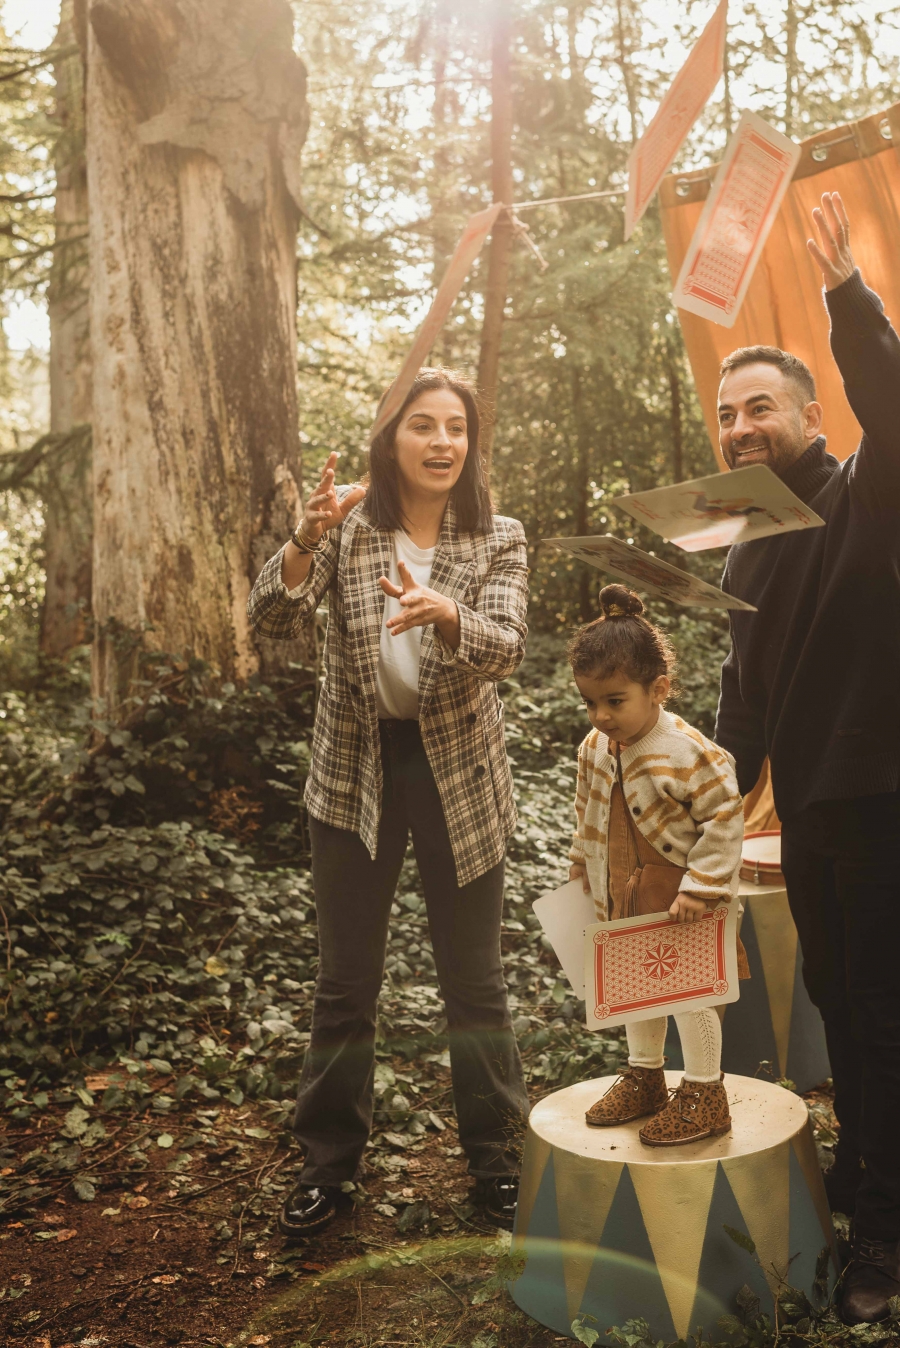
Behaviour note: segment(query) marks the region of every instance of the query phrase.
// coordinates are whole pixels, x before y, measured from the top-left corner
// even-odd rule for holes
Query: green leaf
[[[268,1139],[271,1135],[270,1131],[261,1127],[250,1127],[243,1130],[245,1135],[252,1138],[262,1140]]]
[[[746,1234],[724,1223],[723,1228],[730,1239],[741,1248],[752,1255],[756,1255],[756,1247],[754,1241]]]
[[[123,779],[123,785],[129,790],[137,794],[145,795],[145,787],[143,783],[132,775],[130,774]]]
[[[94,1184],[89,1180],[80,1176],[72,1181],[72,1187],[77,1197],[84,1202],[91,1202],[96,1196],[96,1189]]]
[[[174,1138],[171,1134],[163,1133],[156,1138],[156,1145],[161,1148],[166,1149],[171,1148],[174,1142]]]

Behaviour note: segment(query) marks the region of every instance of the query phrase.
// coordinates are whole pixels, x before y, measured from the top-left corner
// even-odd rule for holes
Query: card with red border
[[[733,134],[690,243],[672,295],[677,306],[728,328],[734,325],[765,242],[774,223],[801,153],[800,147],[748,110]]]
[[[721,0],[661,102],[652,120],[631,152],[628,163],[628,191],[625,210],[625,239],[630,237],[723,73],[728,0]]]
[[[736,1001],[739,996],[736,949],[738,902],[734,899],[729,903],[723,902],[693,923],[677,923],[666,914],[655,914],[594,924],[585,930],[585,987],[587,1028],[595,1030]]]
[[[592,566],[625,580],[646,593],[680,605],[757,611],[753,606],[623,540],[611,535],[546,539],[541,541],[553,544]]]
[[[755,464],[728,472],[615,498],[612,502],[634,518],[686,552],[695,552],[774,535],[823,526],[824,521],[813,511],[765,464]]]

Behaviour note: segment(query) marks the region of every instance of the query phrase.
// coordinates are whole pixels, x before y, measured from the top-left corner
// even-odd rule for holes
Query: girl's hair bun
[[[623,585],[617,584],[606,585],[600,592],[599,599],[604,618],[608,619],[622,617],[637,617],[643,613],[644,606],[642,601],[638,595]]]

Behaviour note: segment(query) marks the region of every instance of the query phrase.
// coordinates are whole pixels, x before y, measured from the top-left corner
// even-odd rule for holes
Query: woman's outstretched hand
[[[460,639],[460,626],[458,609],[454,601],[417,582],[404,563],[399,561],[399,571],[402,584],[398,587],[384,576],[378,580],[385,595],[398,599],[403,611],[389,620],[387,626],[393,637],[413,628],[434,624],[453,651],[458,647]]]
[[[308,499],[300,524],[301,533],[311,540],[317,540],[328,530],[342,523],[351,509],[364,498],[367,489],[363,486],[354,487],[339,500],[335,488],[335,468],[339,455],[335,450],[329,456],[318,484]]]
[[[807,243],[808,250],[822,271],[826,290],[833,290],[849,279],[856,267],[849,244],[850,227],[847,213],[839,193],[823,193],[821,208],[816,208],[812,211],[821,245],[810,238]]]

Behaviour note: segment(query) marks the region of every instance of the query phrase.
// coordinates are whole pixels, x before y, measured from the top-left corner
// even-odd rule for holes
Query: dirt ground
[[[429,1135],[402,1151],[372,1147],[368,1176],[331,1229],[305,1244],[290,1246],[277,1234],[274,1218],[282,1197],[294,1183],[299,1159],[283,1132],[273,1133],[261,1109],[246,1104],[159,1118],[108,1121],[108,1136],[79,1170],[89,1173],[93,1194],[80,1199],[67,1175],[45,1179],[41,1162],[65,1129],[66,1108],[48,1109],[33,1125],[6,1133],[0,1152],[0,1176],[7,1182],[7,1218],[0,1236],[0,1343],[30,1348],[155,1348],[162,1345],[270,1344],[278,1348],[333,1341],[382,1344],[491,1345],[503,1326],[523,1345],[556,1342],[556,1337],[523,1317],[492,1279],[506,1240],[478,1219],[469,1201],[469,1183],[454,1130]]]
[[[565,1341],[520,1313],[501,1286],[507,1238],[481,1222],[469,1199],[469,1182],[453,1125],[407,1143],[390,1133],[377,1138],[367,1153],[367,1175],[331,1229],[303,1244],[290,1245],[278,1235],[274,1222],[280,1201],[295,1181],[300,1161],[287,1133],[273,1128],[264,1107],[223,1105],[181,1111],[175,1116],[107,1116],[102,1141],[79,1154],[76,1177],[64,1171],[72,1148],[73,1109],[54,1106],[1,1138],[0,1163],[5,1225],[0,1233],[0,1344],[6,1348],[161,1348],[168,1346],[307,1348],[324,1343],[356,1344],[366,1348],[544,1348]],[[834,1123],[827,1090],[807,1093],[817,1135],[828,1145]]]

